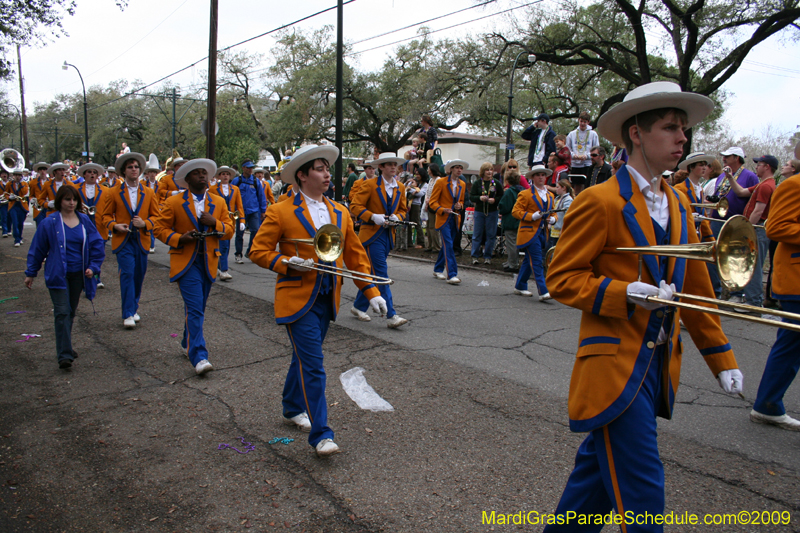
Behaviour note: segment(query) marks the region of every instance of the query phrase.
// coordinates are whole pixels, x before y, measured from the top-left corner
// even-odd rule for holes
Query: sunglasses
[[[519,167],[515,166],[510,165],[509,164],[507,168],[512,169],[516,169]]]

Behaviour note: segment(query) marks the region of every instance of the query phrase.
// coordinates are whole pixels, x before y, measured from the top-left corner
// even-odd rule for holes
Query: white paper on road
[[[355,367],[339,375],[344,390],[351,399],[362,409],[376,412],[383,411],[393,411],[394,407],[376,393],[374,389],[368,384],[364,375],[364,369],[361,367]]]

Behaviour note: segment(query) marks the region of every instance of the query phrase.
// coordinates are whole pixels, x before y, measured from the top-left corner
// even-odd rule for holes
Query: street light
[[[20,127],[19,125],[20,133],[20,151],[24,151],[23,138],[22,115],[19,109],[14,105],[10,103],[4,103],[3,105],[13,108],[17,112],[19,119]]]
[[[68,70],[69,67],[73,67],[78,73],[82,84],[83,92],[84,115],[85,135],[85,151],[88,162],[89,159],[89,145],[88,122],[88,110],[86,94],[84,82],[79,70],[76,66],[70,64],[65,60],[62,66],[62,70]]]
[[[530,54],[526,51],[522,51],[515,58],[511,72],[509,93],[508,98],[508,113],[507,130],[505,156],[505,161],[509,161],[511,148],[512,146],[513,148],[511,135],[512,125],[512,107],[514,95],[513,96],[514,76],[518,61],[520,57],[527,54],[527,60],[529,64],[533,65],[536,60],[535,54]]]

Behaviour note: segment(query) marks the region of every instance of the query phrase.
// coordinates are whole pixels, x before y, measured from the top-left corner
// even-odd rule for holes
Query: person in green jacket
[[[349,194],[354,182],[358,179],[357,167],[353,162],[349,163],[347,168],[350,173],[346,182],[343,189],[343,194],[342,198],[344,204],[349,197]]]
[[[507,170],[504,180],[505,191],[499,203],[498,211],[502,217],[502,222],[501,226],[504,234],[507,256],[507,260],[503,265],[505,272],[519,272],[519,253],[516,245],[517,233],[520,221],[512,216],[512,211],[517,199],[517,195],[524,189],[520,184],[520,173],[516,170]]]

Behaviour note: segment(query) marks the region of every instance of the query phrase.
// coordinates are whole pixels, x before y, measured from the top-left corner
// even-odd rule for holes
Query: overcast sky
[[[63,20],[68,35],[38,48],[23,49],[23,72],[26,82],[26,108],[32,109],[33,103],[50,101],[56,94],[82,91],[75,69],[61,70],[65,60],[79,68],[87,87],[118,79],[154,81],[202,58],[208,53],[209,0],[132,0],[122,13],[111,0],[78,0],[76,15]],[[724,87],[731,95],[725,118],[738,136],[759,131],[763,124],[772,124],[782,131],[795,132],[800,122],[800,95],[797,90],[800,73],[800,44],[784,45],[774,38],[757,47],[739,71]],[[445,2],[424,2],[405,0],[358,0],[344,7],[344,39],[353,42],[475,5],[475,0],[449,0]],[[335,5],[335,0],[306,0],[301,2],[220,0],[218,48],[224,47]],[[524,4],[531,0],[499,0],[495,4],[470,10],[429,23],[428,28],[439,29],[489,15],[497,11]],[[455,38],[508,25],[507,14],[466,24],[431,36]],[[384,47],[358,56],[356,67],[367,70],[379,68],[392,47]],[[170,79],[183,87],[202,84],[201,73],[206,67],[204,62]],[[413,28],[354,46],[359,51],[414,36],[417,29]],[[337,23],[334,10],[294,26],[306,30]],[[268,57],[275,38],[267,36],[235,49],[263,53]],[[5,86],[12,102],[19,103],[17,79]],[[555,8],[559,5],[558,0],[543,0]],[[512,12],[523,15],[525,8]]]

